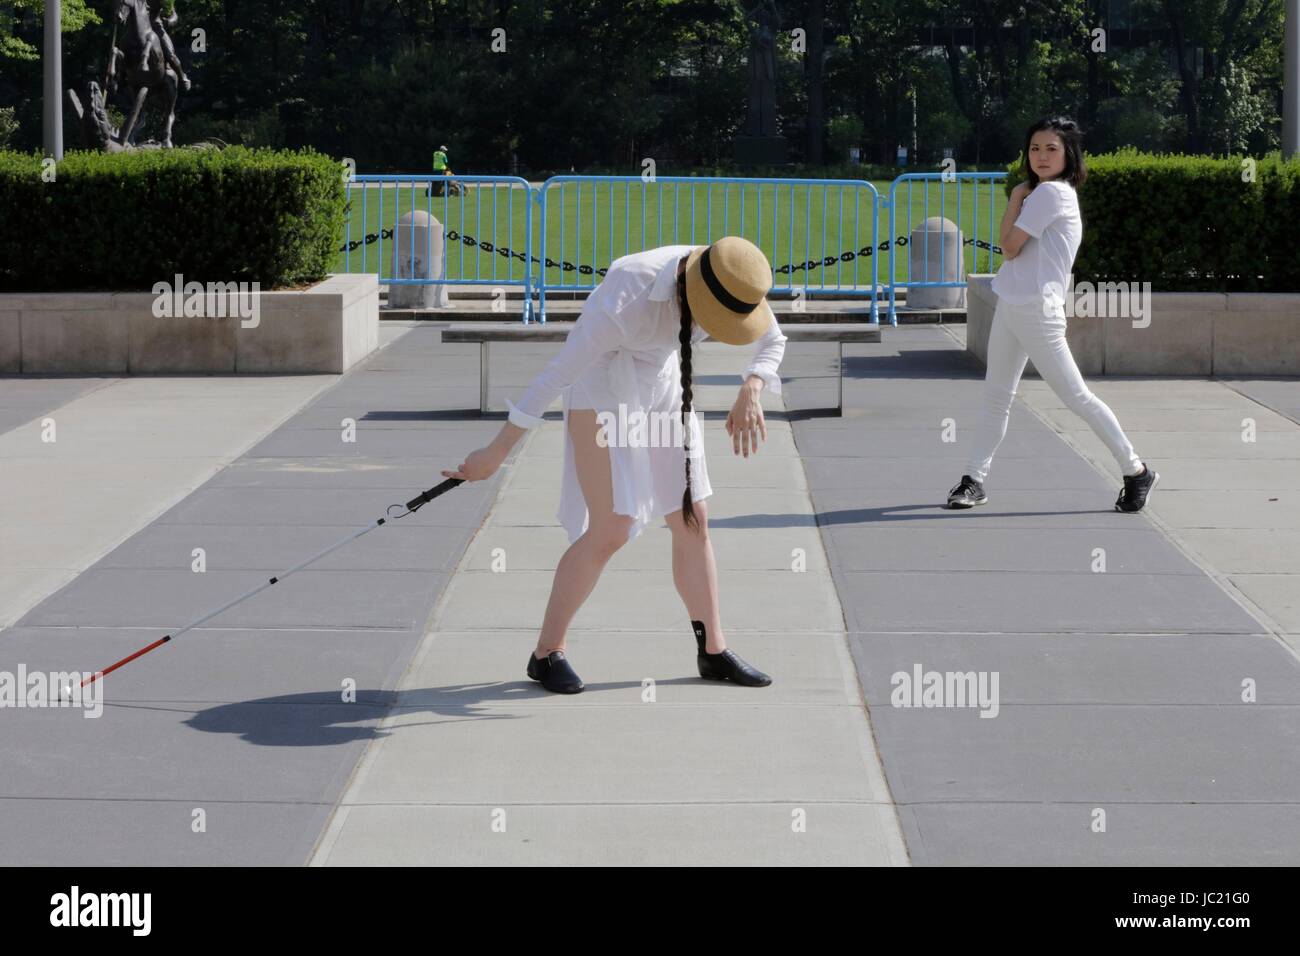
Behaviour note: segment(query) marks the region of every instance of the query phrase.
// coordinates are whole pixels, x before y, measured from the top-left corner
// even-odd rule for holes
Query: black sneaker
[[[988,500],[981,483],[975,480],[968,475],[963,475],[961,480],[949,493],[947,501],[949,509],[963,509],[985,504]]]
[[[1123,476],[1123,488],[1115,504],[1115,510],[1132,513],[1142,510],[1151,491],[1159,480],[1159,474],[1143,463],[1145,471],[1136,476]]]
[[[546,659],[538,660],[530,650],[527,671],[527,676],[541,683],[544,688],[550,691],[560,693],[577,693],[582,691],[585,686],[569,663],[563,650],[556,650],[549,653]]]

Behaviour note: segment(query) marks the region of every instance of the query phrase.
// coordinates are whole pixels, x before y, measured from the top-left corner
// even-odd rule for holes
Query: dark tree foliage
[[[433,149],[446,142],[456,172],[639,172],[646,157],[663,173],[735,169],[733,139],[745,120],[750,25],[746,13],[754,0],[180,0],[173,38],[195,86],[179,103],[175,138],[181,143],[213,138],[255,146],[309,147],[355,160],[361,172],[429,172]],[[1120,146],[1219,154],[1277,148],[1284,0],[777,0],[777,113],[793,170],[835,172],[856,146],[863,163],[893,164],[898,146],[908,147],[910,164],[933,165],[950,150],[960,166],[994,167],[1013,159],[1028,123],[1046,111],[1071,114],[1083,122],[1092,152]],[[14,149],[39,147],[41,0],[0,1],[0,110],[0,133]],[[104,69],[114,0],[65,0],[65,85],[79,85]]]

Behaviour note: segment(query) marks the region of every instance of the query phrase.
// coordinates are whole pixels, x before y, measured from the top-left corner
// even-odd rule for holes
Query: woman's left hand
[[[726,430],[733,438],[733,451],[737,454],[741,454],[743,449],[744,457],[749,457],[751,449],[756,453],[760,439],[767,440],[766,428],[757,388],[747,384],[741,387],[740,393],[726,420]]]

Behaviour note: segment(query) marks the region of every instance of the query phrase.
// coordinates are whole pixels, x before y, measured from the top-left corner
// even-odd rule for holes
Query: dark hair
[[[1037,186],[1040,180],[1032,168],[1030,160],[1030,148],[1033,135],[1039,131],[1048,130],[1056,133],[1061,139],[1065,155],[1065,167],[1059,179],[1069,183],[1077,190],[1088,177],[1081,144],[1082,131],[1074,121],[1064,116],[1043,117],[1030,126],[1026,134],[1023,151],[1023,165],[1022,169],[1031,189]]]
[[[683,446],[685,454],[685,474],[686,484],[682,504],[683,519],[689,528],[699,530],[699,523],[693,507],[692,497],[689,418],[692,402],[691,338],[693,319],[686,293],[686,276],[684,271],[677,276],[677,287],[681,313],[681,324],[679,336],[682,395],[681,417],[683,428]]]

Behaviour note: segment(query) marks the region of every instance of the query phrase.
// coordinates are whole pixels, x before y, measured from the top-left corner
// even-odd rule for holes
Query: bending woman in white
[[[663,516],[672,532],[673,580],[693,622],[700,676],[763,687],[772,680],[727,649],[720,619],[715,561],[708,534],[706,498],[711,494],[698,419],[692,404],[691,346],[707,337],[733,345],[758,344],[726,423],[736,453],[748,457],[767,436],[758,392],[765,387],[780,394],[779,366],[786,341],[765,298],[772,281],[771,266],[757,245],[730,235],[708,246],[671,245],[617,258],[589,298],[562,348],[510,409],[509,420],[490,444],[469,454],[459,468],[442,475],[473,481],[491,477],[526,431],[542,423],[544,410],[563,392],[566,432],[564,469],[558,517],[571,542],[558,564],[536,649],[529,657],[527,675],[552,691],[574,693],[584,689],[564,650],[567,628],[617,549],[637,536],[651,520]]]

